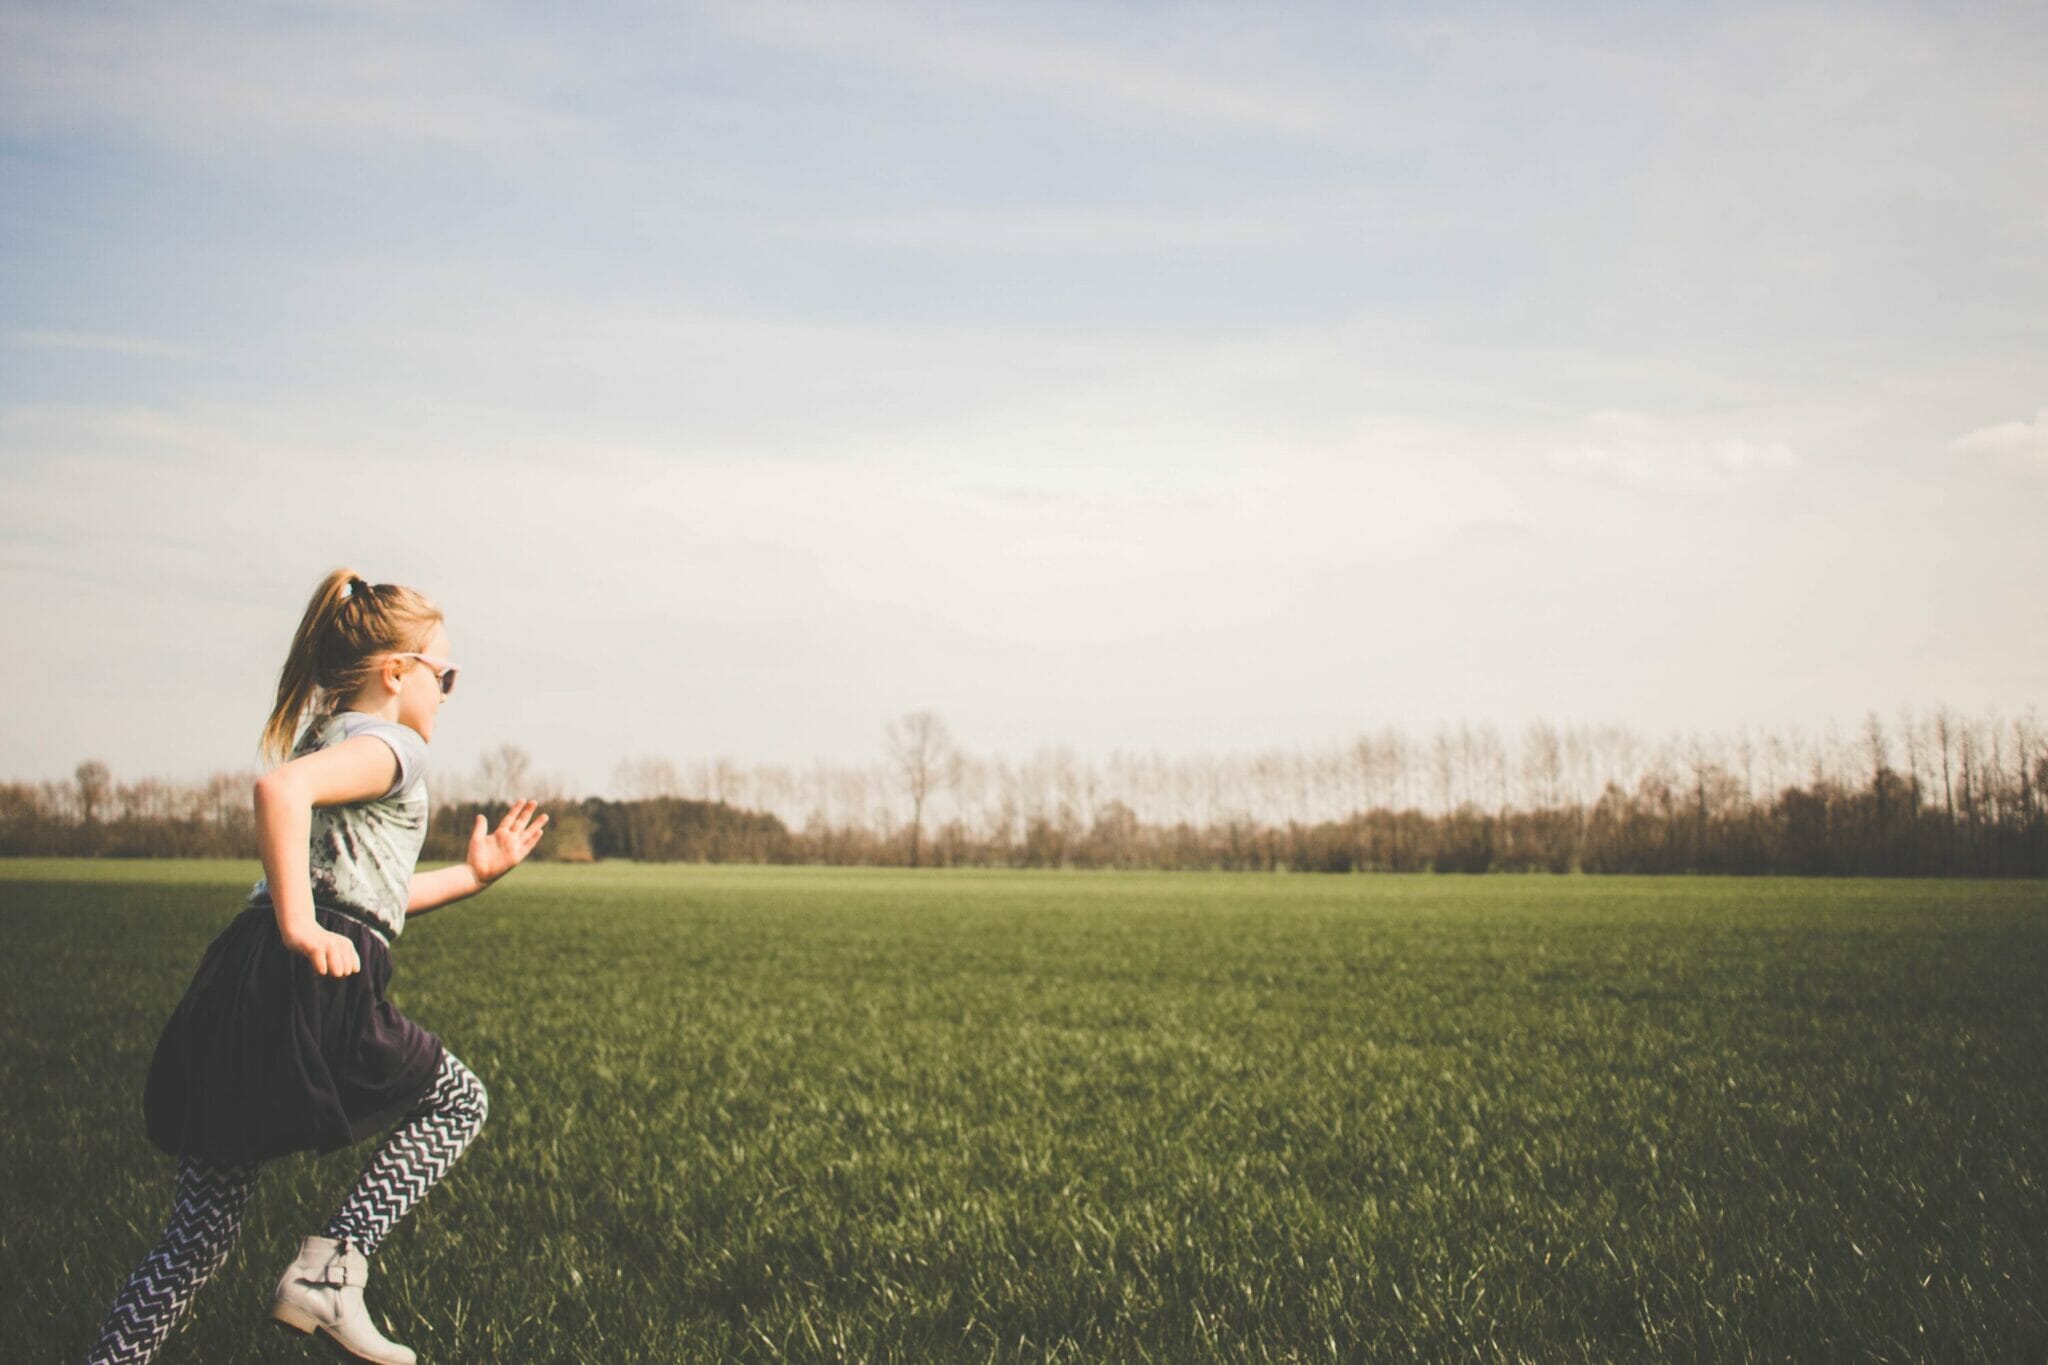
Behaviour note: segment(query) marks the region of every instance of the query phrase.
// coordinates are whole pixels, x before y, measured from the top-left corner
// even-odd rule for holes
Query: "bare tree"
[[[205,790],[207,817],[215,827],[225,828],[231,825],[238,815],[242,814],[247,802],[248,783],[241,780],[242,775],[216,772],[207,779]]]
[[[622,799],[649,799],[680,795],[681,785],[673,763],[661,757],[622,760],[614,769],[612,779],[615,794]]]
[[[1433,737],[1430,752],[1430,772],[1436,814],[1447,813],[1455,807],[1457,790],[1457,758],[1452,736],[1446,727],[1440,725]]]
[[[943,722],[934,712],[923,710],[907,714],[886,726],[885,735],[890,761],[912,804],[911,837],[911,867],[920,866],[921,831],[924,808],[928,797],[954,779],[957,771],[954,764],[955,746]]]
[[[111,774],[108,765],[98,760],[86,760],[77,765],[74,775],[77,785],[79,806],[84,824],[94,823],[111,787]]]
[[[1951,751],[1954,735],[1954,723],[1946,706],[1938,708],[1934,720],[1934,736],[1940,757],[1945,819],[1945,839],[1952,839],[1955,816],[1955,805],[1952,781],[1952,766]]]
[[[1537,810],[1554,810],[1559,804],[1563,770],[1562,744],[1556,728],[1547,722],[1539,720],[1530,723],[1526,730],[1522,748],[1521,772],[1526,807]]]
[[[486,801],[509,802],[528,794],[527,789],[531,767],[531,758],[523,748],[507,742],[484,754],[479,762],[479,785]]]

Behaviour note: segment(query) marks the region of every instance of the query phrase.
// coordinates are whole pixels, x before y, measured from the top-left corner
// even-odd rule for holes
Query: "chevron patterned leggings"
[[[158,1244],[133,1272],[106,1319],[86,1365],[124,1365],[152,1360],[198,1291],[225,1260],[238,1236],[259,1169],[255,1163],[218,1164],[187,1156],[181,1159],[174,1207]],[[349,1243],[371,1255],[391,1229],[454,1163],[485,1122],[488,1101],[481,1082],[451,1053],[444,1051],[441,1067],[414,1111],[389,1133],[323,1234]]]

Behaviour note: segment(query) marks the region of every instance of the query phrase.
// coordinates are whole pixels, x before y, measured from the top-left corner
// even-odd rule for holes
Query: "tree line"
[[[1885,722],[1872,715],[1851,733],[1644,737],[1624,727],[1531,724],[1511,741],[1490,725],[1443,726],[1422,739],[1388,728],[1328,748],[1182,757],[1117,753],[1098,763],[1052,748],[1020,761],[965,751],[933,712],[912,712],[887,726],[881,756],[870,764],[783,765],[639,758],[618,765],[606,795],[573,797],[513,745],[493,750],[471,775],[437,777],[426,857],[460,859],[477,812],[495,819],[514,796],[540,794],[554,817],[540,857],[898,866],[1372,871],[2048,876],[2048,740],[2034,717],[1960,716],[1944,709]],[[115,781],[104,763],[87,761],[68,782],[0,782],[0,854],[247,857],[254,852],[249,773],[216,774],[201,782]]]

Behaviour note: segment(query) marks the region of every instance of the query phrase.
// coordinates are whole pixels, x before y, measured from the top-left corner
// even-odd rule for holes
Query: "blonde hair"
[[[281,761],[288,757],[308,708],[323,716],[374,676],[379,655],[417,650],[423,647],[444,615],[430,599],[414,589],[396,584],[369,584],[352,570],[341,567],[326,575],[308,603],[279,677],[276,702],[262,733],[261,749],[266,759]]]

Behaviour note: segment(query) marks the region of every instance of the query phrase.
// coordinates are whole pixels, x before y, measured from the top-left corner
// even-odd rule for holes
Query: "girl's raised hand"
[[[538,843],[549,817],[545,813],[534,819],[537,802],[525,800],[514,802],[495,830],[487,832],[487,818],[478,813],[470,842],[467,860],[469,868],[481,884],[488,885],[521,863]]]

